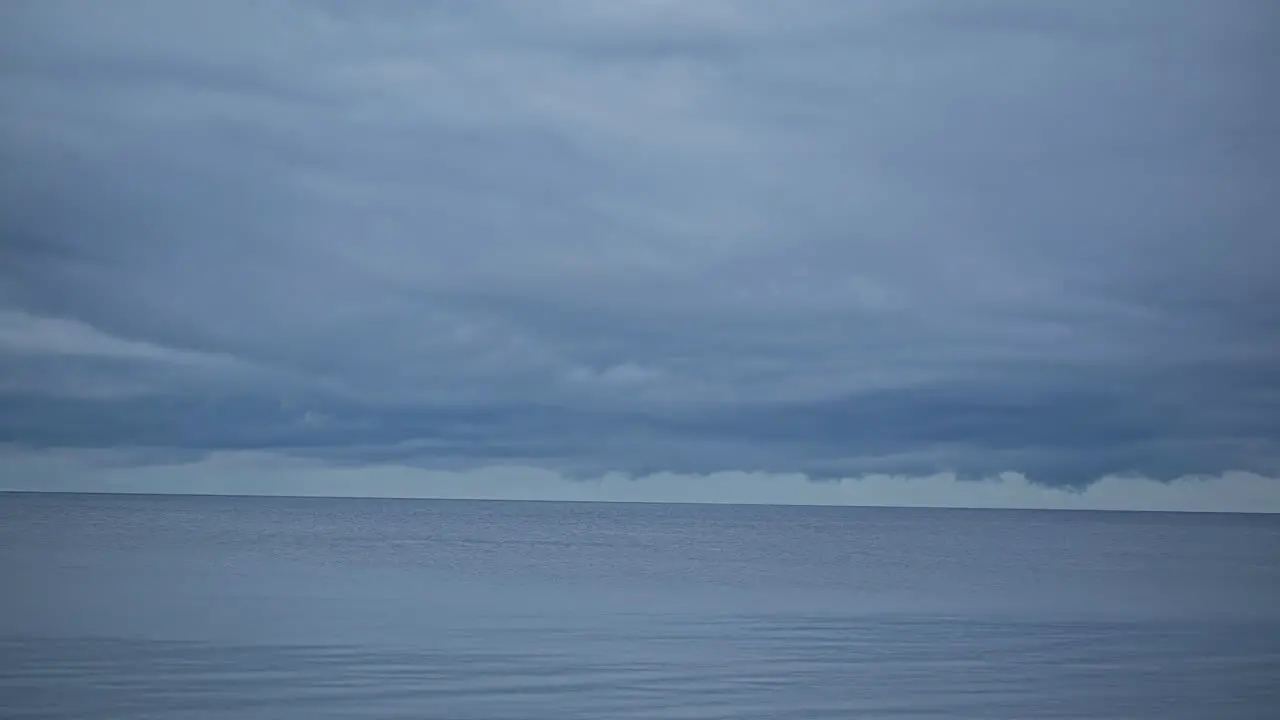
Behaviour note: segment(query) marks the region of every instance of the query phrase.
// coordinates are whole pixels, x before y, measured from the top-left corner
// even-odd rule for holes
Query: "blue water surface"
[[[1280,517],[1227,515],[208,497],[2,494],[0,506],[0,716],[8,718],[271,718],[436,718],[450,720],[934,718],[1141,718],[1213,720],[1280,717]]]

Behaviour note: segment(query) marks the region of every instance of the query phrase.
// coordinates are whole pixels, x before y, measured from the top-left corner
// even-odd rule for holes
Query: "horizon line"
[[[639,500],[617,499],[458,497],[382,495],[337,495],[282,493],[228,493],[189,491],[169,492],[118,490],[44,490],[0,488],[0,495],[51,495],[164,497],[191,498],[347,500],[385,500],[427,502],[532,503],[552,504],[611,505],[758,507],[780,507],[854,509],[974,511],[1043,513],[1089,513],[1280,516],[1280,511],[1260,510],[1171,509],[1123,508],[1021,507],[998,507],[974,505],[912,505],[833,503],[713,501],[685,500]]]

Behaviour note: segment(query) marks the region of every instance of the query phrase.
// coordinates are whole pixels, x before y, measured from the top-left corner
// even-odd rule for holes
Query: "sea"
[[[1136,718],[1214,720],[1280,718],[1280,516],[1247,515],[354,499],[44,494],[0,494],[0,718],[193,720],[313,718],[483,720],[712,720]]]

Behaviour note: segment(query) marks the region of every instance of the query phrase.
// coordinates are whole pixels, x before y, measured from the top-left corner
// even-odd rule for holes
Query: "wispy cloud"
[[[129,340],[104,333],[81,321],[56,318],[34,316],[20,311],[0,310],[0,352],[26,355],[98,358],[145,361],[202,367],[234,369],[238,361],[228,356],[169,348],[147,342]]]

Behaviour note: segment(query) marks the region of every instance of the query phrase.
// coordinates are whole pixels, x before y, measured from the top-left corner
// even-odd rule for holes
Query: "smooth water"
[[[1257,516],[830,508],[0,494],[0,716],[8,718],[438,718],[442,720],[949,718],[1208,718],[1280,718],[1280,518]]]

